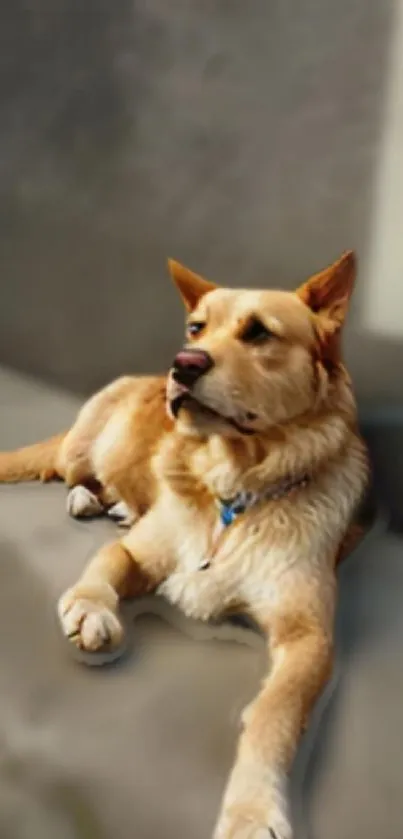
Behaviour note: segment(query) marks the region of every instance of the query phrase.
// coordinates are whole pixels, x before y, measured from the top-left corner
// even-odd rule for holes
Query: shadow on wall
[[[2,52],[6,82],[1,91],[0,186],[3,213],[0,220],[2,304],[0,312],[0,355],[4,362],[54,380],[73,390],[89,391],[122,371],[165,369],[181,338],[182,312],[165,273],[166,256],[173,256],[225,284],[291,287],[351,246],[366,254],[373,181],[379,153],[386,72],[394,4],[375,0],[290,2],[199,0],[191,4],[176,0],[168,6],[160,0],[118,0],[112,5],[101,0],[84,10],[80,3],[55,0],[51,12],[43,0],[32,0],[29,9],[18,0],[9,1],[3,11]],[[363,395],[397,392],[396,372],[388,362],[396,350],[353,334],[348,355]],[[380,365],[388,366],[386,379]]]

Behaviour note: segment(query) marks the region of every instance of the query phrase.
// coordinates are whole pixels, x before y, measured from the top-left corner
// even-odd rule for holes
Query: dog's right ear
[[[198,275],[176,261],[169,259],[168,264],[169,270],[172,278],[179,291],[187,310],[191,312],[195,309],[202,297],[207,293],[217,288],[215,284]]]

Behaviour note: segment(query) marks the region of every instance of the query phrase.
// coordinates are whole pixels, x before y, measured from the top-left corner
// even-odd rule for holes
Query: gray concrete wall
[[[305,0],[126,0],[77,2],[73,0],[6,0],[2,7],[1,46],[2,64],[0,154],[0,360],[77,390],[90,390],[122,371],[166,368],[181,337],[182,311],[166,275],[165,261],[168,254],[223,283],[290,287],[349,247],[356,247],[363,260],[360,282],[347,337],[347,355],[362,397],[399,397],[401,390],[398,361],[403,359],[400,336],[381,328],[366,306],[378,280],[369,279],[376,214],[379,174],[385,153],[386,108],[392,70],[390,60],[398,6],[391,0]]]

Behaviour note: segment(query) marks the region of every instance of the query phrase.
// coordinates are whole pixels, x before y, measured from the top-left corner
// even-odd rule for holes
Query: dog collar
[[[230,526],[238,516],[250,509],[265,501],[277,500],[288,495],[294,490],[306,486],[310,478],[306,474],[297,478],[287,477],[268,487],[262,493],[240,492],[230,499],[218,499],[217,504],[219,509],[220,521],[224,528]]]
[[[253,493],[244,491],[236,494],[232,499],[224,499],[218,498],[216,502],[219,510],[220,521],[213,537],[213,543],[210,549],[210,554],[208,558],[203,559],[199,566],[199,570],[204,570],[210,568],[211,561],[218,549],[226,529],[241,515],[264,501],[272,501],[280,499],[288,495],[293,491],[307,485],[310,479],[308,475],[304,474],[298,478],[287,477],[268,487],[262,493]]]

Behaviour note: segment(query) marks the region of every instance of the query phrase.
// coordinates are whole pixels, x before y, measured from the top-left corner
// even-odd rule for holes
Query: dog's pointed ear
[[[176,261],[169,259],[168,264],[169,270],[172,278],[179,291],[185,305],[186,309],[190,312],[194,310],[203,296],[207,293],[217,288],[215,284],[198,275]]]
[[[333,329],[340,329],[344,323],[353,289],[357,271],[357,260],[354,251],[348,251],[342,255],[340,259],[321,272],[313,276],[296,291],[297,295],[315,314],[324,316],[328,322],[333,324]]]

